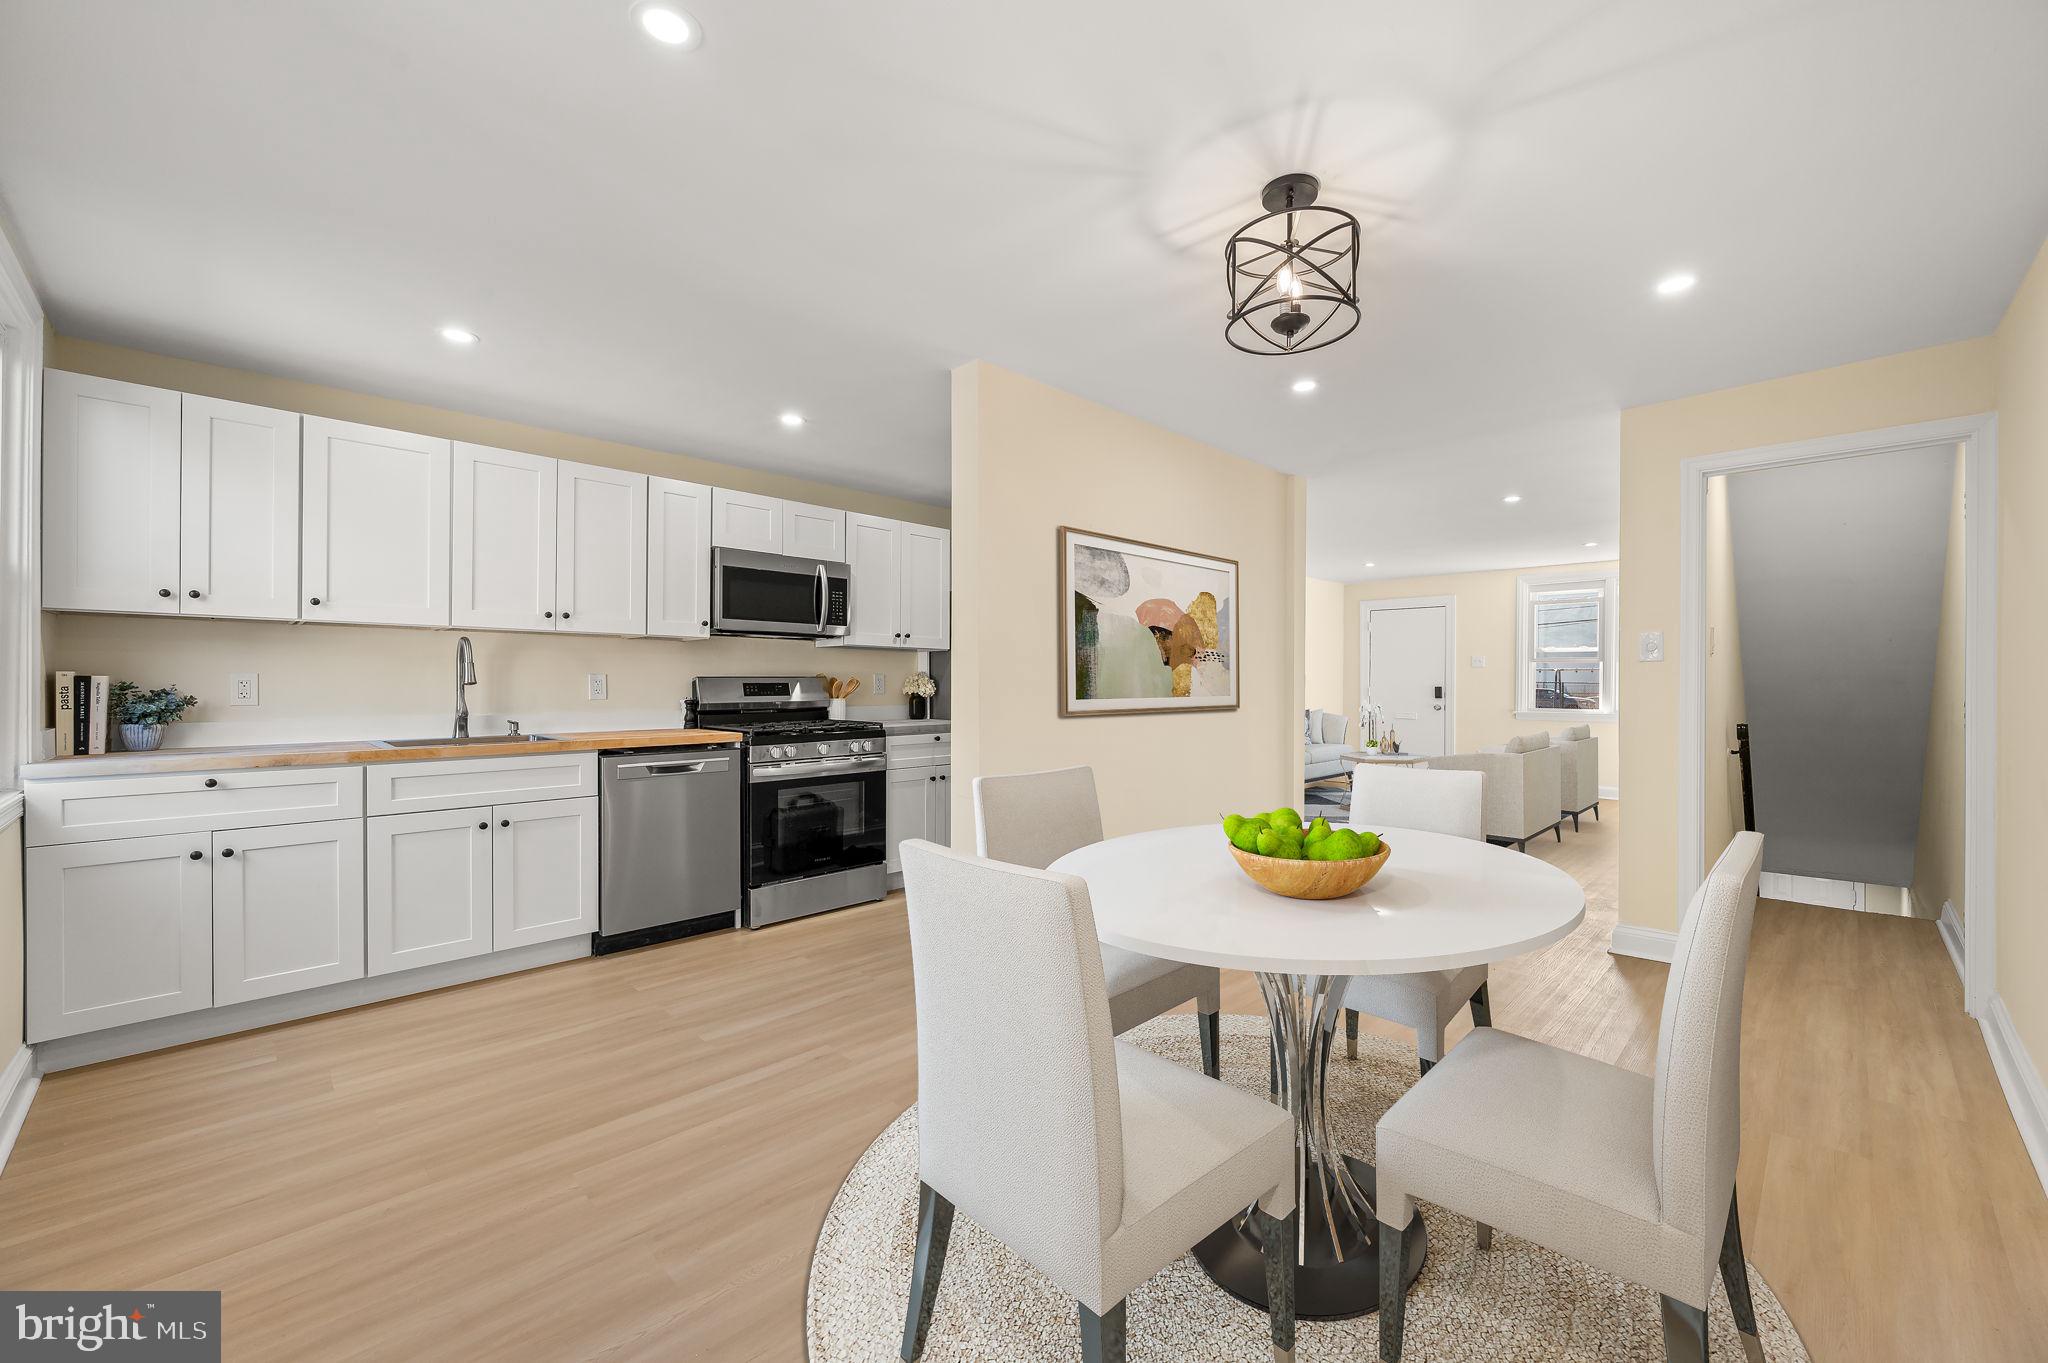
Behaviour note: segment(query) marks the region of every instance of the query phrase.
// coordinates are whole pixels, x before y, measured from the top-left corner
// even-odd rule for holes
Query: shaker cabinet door
[[[46,371],[44,391],[42,492],[43,604],[46,609],[171,614],[180,612],[180,393],[61,371]]]

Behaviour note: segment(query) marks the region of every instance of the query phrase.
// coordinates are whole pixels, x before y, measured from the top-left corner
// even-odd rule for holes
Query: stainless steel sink
[[[484,745],[557,741],[552,736],[537,734],[526,734],[508,735],[477,735],[465,737],[415,738],[392,740],[379,740],[384,747],[393,748]]]

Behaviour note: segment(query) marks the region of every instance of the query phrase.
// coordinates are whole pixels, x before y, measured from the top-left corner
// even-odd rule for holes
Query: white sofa
[[[1304,715],[1305,781],[1314,781],[1345,774],[1346,768],[1340,756],[1347,748],[1348,718],[1344,715],[1318,710],[1307,710]]]
[[[1483,819],[1487,839],[1525,849],[1527,841],[1545,831],[1553,831],[1561,842],[1562,804],[1561,751],[1552,746],[1548,733],[1517,736],[1499,749],[1428,759],[1432,770],[1465,770],[1481,772],[1484,776]]]
[[[1551,732],[1551,744],[1560,752],[1561,782],[1560,814],[1573,820],[1575,832],[1580,829],[1580,816],[1590,811],[1598,821],[1599,817],[1599,746],[1588,725],[1578,725]]]

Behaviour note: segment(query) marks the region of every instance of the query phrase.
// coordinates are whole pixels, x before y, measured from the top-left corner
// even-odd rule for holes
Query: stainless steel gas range
[[[745,780],[742,784],[741,834],[744,865],[743,924],[753,928],[881,898],[886,894],[886,734],[881,723],[831,719],[822,681],[814,676],[729,676],[695,678],[691,699],[691,723],[744,733]]]

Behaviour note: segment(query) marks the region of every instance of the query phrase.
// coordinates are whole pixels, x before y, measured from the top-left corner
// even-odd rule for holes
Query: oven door
[[[839,759],[768,762],[751,766],[748,773],[746,832],[749,889],[882,864],[886,861],[886,757],[877,755]]]
[[[848,584],[850,569],[847,564],[719,547],[712,551],[713,633],[821,638],[841,637],[848,633]]]

